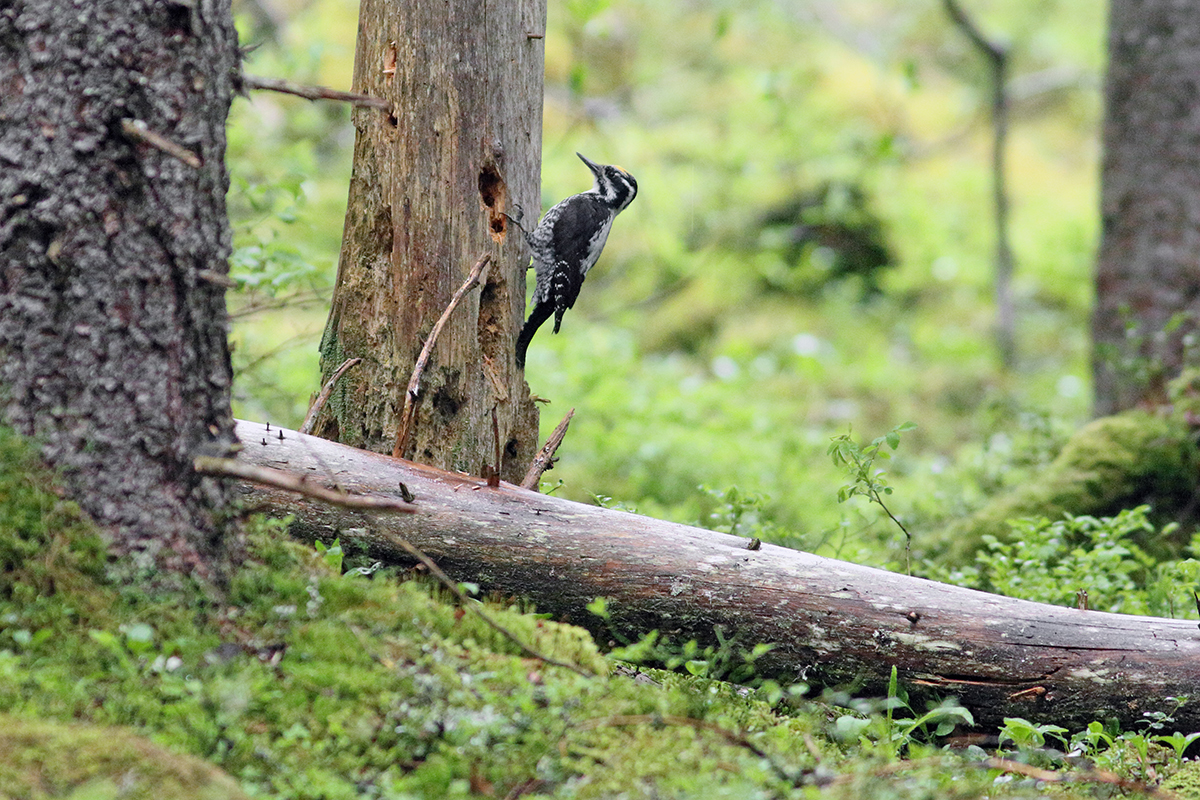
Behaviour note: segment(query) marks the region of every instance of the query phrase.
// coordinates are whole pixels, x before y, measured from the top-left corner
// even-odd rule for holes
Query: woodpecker
[[[516,345],[516,364],[523,369],[528,344],[540,326],[553,314],[555,318],[554,333],[558,333],[564,312],[574,305],[587,272],[595,265],[605,244],[615,217],[630,204],[637,194],[637,181],[621,167],[597,164],[576,152],[596,177],[593,188],[560,201],[547,212],[532,232],[520,226],[520,208],[516,219],[509,217],[523,233],[532,252],[536,278],[531,314],[519,333]]]

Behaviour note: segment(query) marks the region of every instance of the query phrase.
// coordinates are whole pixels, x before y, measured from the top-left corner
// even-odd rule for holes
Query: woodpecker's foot
[[[514,211],[516,212],[515,216],[511,215],[506,212],[502,212],[504,216],[524,233],[525,231],[521,223],[523,216],[523,208],[518,204],[514,204]]]

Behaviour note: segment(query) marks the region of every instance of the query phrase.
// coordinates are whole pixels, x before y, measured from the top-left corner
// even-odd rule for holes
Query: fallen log
[[[238,422],[237,433],[244,446],[239,460],[307,475],[310,481],[335,480],[341,491],[412,498],[416,514],[391,514],[336,507],[274,488],[242,484],[248,502],[276,515],[294,514],[292,534],[306,541],[340,539],[387,563],[409,565],[415,559],[396,542],[399,536],[426,553],[455,580],[478,583],[483,589],[529,598],[539,610],[587,627],[605,639],[613,629],[632,639],[655,628],[674,639],[716,643],[715,628],[747,648],[758,642],[775,646],[755,663],[760,673],[784,682],[804,681],[814,687],[851,687],[858,695],[883,695],[894,665],[914,707],[953,695],[972,712],[979,727],[993,728],[1011,715],[1077,729],[1094,720],[1117,722],[1128,731],[1147,713],[1174,709],[1170,696],[1200,696],[1200,630],[1196,622],[1085,611],[1016,600],[847,563],[767,544],[751,551],[746,539],[550,497],[505,483],[490,489],[485,481],[250,422]],[[1174,713],[1179,731],[1200,730],[1200,703],[1192,702]],[[598,596],[607,597],[608,623],[589,613],[585,606]]]

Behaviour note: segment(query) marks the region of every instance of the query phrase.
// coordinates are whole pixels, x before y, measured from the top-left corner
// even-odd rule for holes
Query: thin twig
[[[576,409],[572,408],[554,430],[541,450],[533,460],[521,484],[522,488],[537,491],[540,480],[545,471],[552,467],[554,455],[564,438]]]
[[[1046,783],[1075,783],[1112,785],[1124,790],[1132,790],[1160,800],[1178,800],[1178,796],[1173,793],[1140,781],[1124,778],[1110,772],[1101,770],[1057,771],[1044,769],[1004,758],[990,757],[984,759],[967,761],[972,766],[1017,774]],[[926,759],[904,760],[881,765],[868,771],[871,777],[884,777],[925,767],[943,764],[945,759],[940,756]],[[837,776],[831,781],[830,785],[844,785],[864,776],[860,774],[845,773]]]
[[[1047,783],[1095,783],[1112,785],[1124,790],[1136,791],[1161,800],[1175,800],[1176,794],[1143,782],[1126,778],[1104,770],[1055,771],[1043,769],[1019,762],[1007,759],[993,757],[981,760],[978,765],[986,769],[993,769],[1017,774]]]
[[[330,299],[315,291],[308,290],[275,297],[265,302],[250,300],[247,304],[229,312],[230,319],[235,320],[262,312],[286,308],[291,309],[304,307],[315,304],[327,304]]]
[[[871,489],[871,495],[876,503],[884,510],[887,515],[902,531],[906,538],[906,573],[911,576],[911,547],[912,537],[910,533],[904,525],[891,511],[885,503],[877,490]]]
[[[515,785],[504,798],[504,800],[516,800],[525,795],[537,791],[547,785],[545,780],[538,778],[530,778]]]
[[[360,363],[363,359],[357,357],[346,360],[337,368],[332,376],[324,385],[308,412],[298,432],[304,434],[310,434],[316,417],[327,401],[336,383],[346,371]]]
[[[391,103],[384,99],[357,93],[336,90],[320,86],[296,84],[283,79],[262,77],[243,73],[242,78],[243,85],[248,89],[274,91],[294,95],[313,101],[322,99],[346,102],[357,106],[370,107],[388,111],[392,108]]]
[[[454,310],[468,291],[479,285],[481,273],[491,259],[491,255],[485,253],[475,264],[464,283],[455,293],[444,311],[433,327],[416,362],[407,388],[401,420],[392,455],[397,458],[402,458],[410,440],[417,399],[420,389],[420,380],[431,356],[434,345],[443,328]]]
[[[484,612],[480,604],[465,595],[456,582],[452,581],[427,555],[406,540],[391,533],[390,538],[407,552],[423,564],[459,601],[463,607],[473,613],[489,626],[514,644],[527,656],[551,665],[568,669],[584,677],[591,678],[597,675],[573,663],[558,660],[545,655],[523,642],[514,634]]]
[[[494,404],[491,410],[491,417],[494,439],[494,466],[488,477],[488,486],[491,488],[498,488],[500,484],[501,462],[501,451],[497,409]]]
[[[951,19],[985,57],[991,65],[993,145],[992,159],[994,212],[997,235],[995,258],[996,278],[997,325],[996,330],[998,347],[1004,367],[1013,368],[1016,358],[1015,335],[1015,316],[1011,287],[1013,273],[1015,268],[1009,233],[1009,201],[1006,180],[1005,158],[1008,129],[1008,99],[1007,88],[1008,50],[1002,45],[988,39],[956,0],[944,0],[944,6]]]
[[[335,505],[355,509],[409,513],[413,513],[417,510],[402,500],[372,495],[350,495],[344,492],[330,489],[311,482],[304,476],[280,470],[243,463],[234,459],[205,456],[199,456],[194,459],[193,466],[197,473],[217,476],[234,477],[293,492]]]
[[[127,118],[121,120],[121,129],[130,138],[147,144],[181,161],[190,167],[197,169],[201,168],[203,162],[196,154],[160,134],[150,130],[145,121]]]
[[[802,782],[788,773],[783,767],[776,763],[770,754],[760,748],[744,736],[709,721],[676,715],[641,714],[637,715],[616,715],[606,718],[584,720],[576,726],[584,730],[605,727],[620,727],[642,725],[670,725],[712,732],[723,738],[730,744],[747,750],[757,757],[764,760],[781,779],[793,786],[799,786]]]

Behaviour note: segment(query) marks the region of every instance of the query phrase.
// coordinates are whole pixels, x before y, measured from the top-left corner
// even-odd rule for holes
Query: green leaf
[[[586,609],[591,613],[596,616],[603,619],[608,619],[609,615],[607,611],[607,601],[605,597],[599,596],[586,605]]]
[[[836,720],[833,731],[834,737],[840,741],[847,742],[855,742],[871,724],[870,720],[847,715],[843,715]]]

